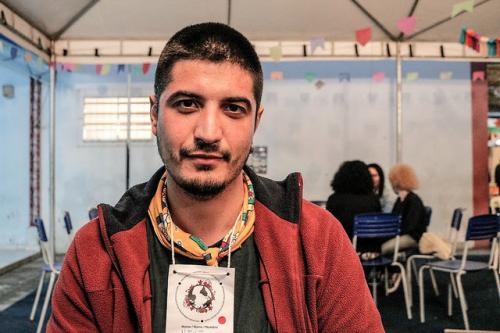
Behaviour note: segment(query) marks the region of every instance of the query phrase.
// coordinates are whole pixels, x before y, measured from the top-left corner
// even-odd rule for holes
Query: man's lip
[[[220,155],[205,154],[199,153],[193,153],[195,154],[190,154],[187,156],[188,158],[197,159],[208,159],[206,160],[215,159],[222,159],[224,158]]]

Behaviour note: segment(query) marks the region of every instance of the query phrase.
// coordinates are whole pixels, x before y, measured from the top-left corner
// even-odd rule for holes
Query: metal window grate
[[[128,103],[129,99],[125,97],[107,97],[103,98],[88,97],[84,99],[83,141],[119,141],[127,139]],[[150,140],[152,137],[150,119],[150,109],[148,97],[134,97],[130,99],[130,140]]]

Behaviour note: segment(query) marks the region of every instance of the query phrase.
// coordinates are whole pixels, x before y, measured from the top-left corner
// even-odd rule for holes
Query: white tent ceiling
[[[416,3],[414,14],[417,19],[416,32],[450,17],[453,5],[464,0],[270,0],[176,0],[99,0],[0,0],[6,6],[49,37],[68,40],[83,39],[88,40],[107,39],[165,40],[182,27],[190,24],[207,21],[215,21],[227,23],[230,16],[230,24],[253,40],[308,40],[315,37],[323,37],[328,40],[353,40],[355,30],[369,26],[373,28],[373,40],[388,40],[389,38],[355,3],[359,3],[395,37],[400,36],[395,22],[411,13],[412,6]],[[415,37],[413,41],[457,42],[461,26],[470,27],[482,36],[495,37],[500,36],[500,0],[476,0],[474,12],[461,14],[437,27]]]

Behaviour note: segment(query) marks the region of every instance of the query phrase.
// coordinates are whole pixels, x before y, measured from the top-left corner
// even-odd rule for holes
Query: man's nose
[[[194,134],[195,139],[201,140],[207,143],[214,143],[220,141],[222,138],[222,113],[220,109],[216,106],[207,104],[201,111],[199,115]]]

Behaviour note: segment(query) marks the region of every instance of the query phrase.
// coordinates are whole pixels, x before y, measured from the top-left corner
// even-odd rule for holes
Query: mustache
[[[215,153],[221,156],[224,161],[229,162],[231,159],[231,153],[226,150],[220,149],[220,146],[218,142],[214,143],[208,143],[202,140],[196,140],[194,146],[195,147],[184,147],[180,149],[179,153],[181,158],[188,158],[191,154],[196,153],[202,152],[207,153]]]

